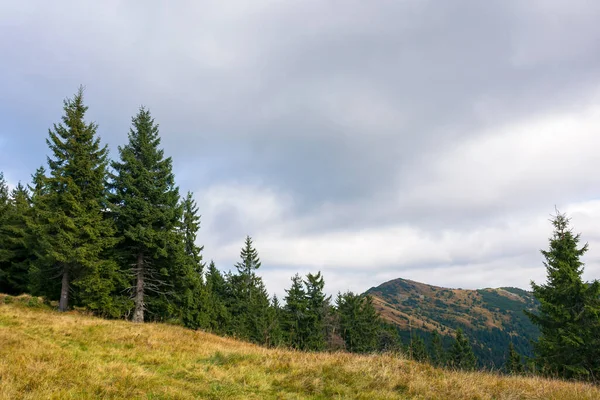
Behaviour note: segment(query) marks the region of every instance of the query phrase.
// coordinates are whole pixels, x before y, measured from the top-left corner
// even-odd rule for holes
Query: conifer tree
[[[413,360],[421,362],[427,361],[429,358],[425,344],[424,339],[420,336],[412,336],[409,346],[409,353]]]
[[[468,339],[460,328],[456,332],[456,338],[448,353],[448,363],[450,367],[458,369],[469,370],[475,369],[477,360]]]
[[[168,264],[179,239],[176,230],[183,212],[179,202],[179,191],[175,184],[171,157],[164,157],[164,152],[160,147],[159,129],[149,111],[142,107],[136,116],[132,118],[132,126],[129,132],[127,145],[119,148],[120,160],[112,163],[114,171],[112,182],[113,195],[111,199],[118,232],[122,239],[118,248],[121,267],[127,270],[132,281],[133,299],[135,307],[132,320],[136,322],[144,322],[146,309],[150,306],[160,310],[168,309],[165,304],[173,287],[171,275],[173,266]]]
[[[584,265],[580,259],[588,249],[587,243],[579,248],[580,234],[574,235],[569,226],[569,219],[558,211],[551,221],[555,231],[549,241],[549,249],[541,251],[546,260],[544,264],[547,270],[547,282],[542,285],[532,284],[533,292],[540,305],[537,313],[526,311],[532,322],[540,328],[541,335],[534,348],[537,363],[543,372],[565,378],[573,378],[595,380],[600,380],[600,295],[600,284],[597,280],[589,285],[582,280]]]
[[[10,201],[9,190],[8,185],[4,177],[3,172],[0,172],[0,224],[3,224],[4,222],[10,206],[9,201]]]
[[[203,279],[202,247],[195,244],[200,224],[200,217],[198,213],[198,208],[193,198],[193,194],[189,191],[182,204],[183,213],[180,227],[181,245],[173,250],[176,254],[180,252],[179,259],[172,261],[174,271],[171,275],[173,279],[173,287],[174,301],[177,307],[175,313],[180,315],[179,319],[185,326],[195,329],[207,326],[208,312],[206,308],[207,294]]]
[[[397,327],[389,323],[382,323],[381,327],[378,331],[377,346],[377,351],[384,352],[397,353],[401,351],[402,347],[401,339],[398,333]]]
[[[430,351],[432,364],[436,366],[441,366],[445,365],[446,361],[446,356],[441,337],[436,329],[432,334],[431,345],[431,349]]]
[[[197,235],[200,228],[200,215],[198,214],[199,210],[197,204],[193,198],[193,192],[188,192],[186,197],[183,202],[182,234],[183,234],[185,246],[185,253],[197,274],[202,277],[204,266],[202,259],[202,252],[205,246],[198,246],[196,243]]]
[[[65,100],[62,123],[56,124],[50,132],[47,142],[52,154],[48,159],[49,175],[43,178],[44,193],[38,193],[34,202],[36,218],[31,225],[39,255],[42,259],[43,268],[39,270],[39,278],[47,281],[59,278],[61,283],[59,311],[67,311],[72,291],[80,300],[82,305],[89,306],[89,300],[85,293],[93,292],[96,298],[101,297],[105,303],[109,303],[112,289],[111,279],[113,274],[110,263],[103,259],[103,253],[114,244],[113,228],[110,220],[104,217],[103,210],[107,193],[106,188],[108,147],[100,145],[100,139],[96,134],[97,124],[84,122],[87,109],[83,102],[83,91],[81,87],[73,98]]]
[[[260,259],[257,250],[254,248],[251,236],[247,236],[243,247],[240,253],[241,262],[236,263],[237,274],[233,275],[229,275],[228,279],[231,291],[229,307],[232,317],[233,331],[239,336],[257,343],[265,343],[268,333],[268,313],[270,302],[266,289],[262,280],[255,272],[261,265]]]
[[[304,282],[306,290],[306,316],[305,321],[306,337],[304,338],[305,348],[309,350],[314,350],[319,351],[325,349],[326,341],[325,320],[329,309],[330,297],[327,297],[324,292],[324,279],[319,271],[316,275],[309,273]]]
[[[9,188],[2,172],[0,172],[0,292],[4,292],[8,293],[11,287],[9,283],[9,264],[8,262],[9,256],[6,249],[8,246],[9,235],[6,229],[8,223],[10,208]]]
[[[30,234],[28,244],[30,252],[31,262],[29,268],[28,279],[29,283],[28,288],[31,294],[37,296],[42,296],[52,299],[59,298],[60,294],[60,283],[53,280],[48,281],[45,277],[48,271],[52,271],[52,263],[45,256],[41,238],[34,234],[36,230],[39,232],[44,224],[42,208],[43,206],[43,200],[48,193],[46,182],[47,181],[45,168],[41,165],[32,176],[32,184],[28,186],[30,192],[31,208],[31,212],[26,220],[27,229]]]
[[[512,342],[510,342],[508,352],[506,359],[505,368],[506,372],[510,374],[522,374],[524,371],[524,366],[522,362],[520,354],[516,351]]]
[[[290,289],[286,289],[286,293],[284,311],[284,319],[283,324],[287,339],[288,346],[298,349],[305,349],[306,328],[307,308],[308,308],[305,290],[303,284],[302,279],[298,273],[292,277],[292,284]]]
[[[20,182],[11,193],[9,207],[3,217],[4,221],[0,226],[0,292],[17,295],[28,291],[29,275],[29,267],[31,259],[28,244],[29,237],[26,222],[31,210],[31,206],[28,191]]]
[[[231,317],[228,307],[227,309],[228,297],[230,292],[225,279],[221,273],[216,267],[212,259],[206,274],[207,309],[208,329],[214,332],[221,333],[231,333]]]
[[[341,335],[346,344],[346,349],[351,352],[365,353],[374,351],[377,347],[377,340],[378,334],[381,324],[380,318],[373,304],[371,296],[357,295],[351,292],[347,292],[343,294],[338,294],[336,301],[337,311],[340,317],[340,323]]]
[[[284,342],[283,341],[283,331],[281,326],[282,310],[278,297],[275,294],[272,298],[270,308],[269,306],[267,321],[267,337],[264,345],[275,347],[281,346]]]

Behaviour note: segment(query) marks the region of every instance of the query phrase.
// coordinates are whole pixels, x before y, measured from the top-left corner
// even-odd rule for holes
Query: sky
[[[229,270],[238,259],[245,235],[252,235],[262,261],[261,273],[269,291],[283,296],[293,274],[322,271],[329,294],[347,290],[361,292],[397,277],[453,288],[530,287],[530,281],[543,282],[546,276],[540,249],[546,248],[552,231],[549,219],[557,208],[571,217],[573,228],[591,248],[585,257],[585,279],[600,279],[600,26],[600,1],[494,0],[485,1],[369,0],[93,1],[52,1],[0,1],[0,167],[9,183],[26,182],[46,158],[48,129],[61,120],[62,102],[84,84],[89,120],[98,123],[98,133],[116,158],[117,146],[125,144],[132,117],[142,105],[148,107],[160,128],[163,149],[173,160],[176,179],[182,193],[193,190],[203,218],[198,243],[205,246],[204,260],[213,259],[220,269]]]

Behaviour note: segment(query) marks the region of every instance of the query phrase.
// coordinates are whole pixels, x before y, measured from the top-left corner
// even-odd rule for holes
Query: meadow
[[[513,377],[481,372],[469,373],[439,369],[409,360],[399,355],[359,355],[344,353],[310,353],[279,349],[267,349],[243,342],[177,326],[153,323],[139,324],[118,320],[103,320],[78,311],[59,313],[42,304],[39,299],[24,296],[15,298],[0,295],[0,399],[253,399],[555,399],[600,399],[600,388],[592,385],[533,377]]]

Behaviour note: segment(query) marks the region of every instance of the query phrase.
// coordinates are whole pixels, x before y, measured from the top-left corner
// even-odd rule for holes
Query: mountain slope
[[[533,398],[556,399],[600,399],[600,388],[589,385],[537,378],[505,377],[484,373],[466,373],[446,371],[388,355],[362,356],[340,353],[309,353],[263,348],[237,341],[165,324],[135,324],[124,321],[108,321],[73,312],[61,314],[47,309],[26,307],[21,302],[35,306],[37,301],[28,298],[14,299],[0,295],[0,399],[62,399],[66,398],[89,399],[103,398],[152,399],[318,399],[331,398],[390,399],[394,398],[461,399],[518,399]]]
[[[410,332],[424,337],[426,341],[435,329],[445,337],[445,342],[450,344],[451,338],[457,328],[462,328],[474,344],[474,351],[483,365],[498,368],[502,366],[510,341],[514,344],[517,350],[525,356],[531,356],[531,341],[537,338],[538,331],[522,311],[526,309],[535,309],[536,301],[531,293],[517,288],[509,288],[470,290],[443,288],[403,279],[395,279],[367,291],[373,298],[379,312],[388,321],[396,326],[405,340],[409,340]]]

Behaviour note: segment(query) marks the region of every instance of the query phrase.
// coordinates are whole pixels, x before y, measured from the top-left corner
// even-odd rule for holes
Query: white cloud
[[[508,124],[502,127],[489,129],[467,141],[456,143],[454,147],[441,150],[431,155],[424,164],[425,170],[407,197],[404,191],[399,195],[399,199],[417,204],[440,205],[444,207],[494,207],[517,210],[524,206],[547,207],[569,201],[580,200],[579,196],[597,192],[596,188],[600,187],[600,175],[593,173],[600,165],[597,153],[600,143],[598,128],[600,124],[600,101],[595,97],[586,107],[575,112],[543,115],[535,117],[531,120]]]

